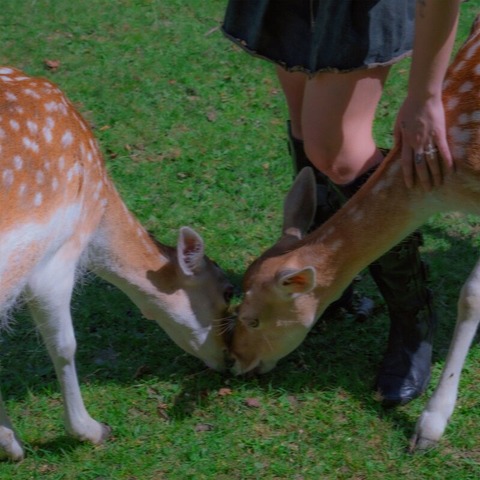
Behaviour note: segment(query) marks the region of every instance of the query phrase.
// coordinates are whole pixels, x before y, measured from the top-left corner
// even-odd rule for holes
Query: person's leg
[[[306,74],[299,72],[290,72],[278,66],[277,66],[276,70],[279,81],[284,94],[289,114],[290,124],[290,132],[292,137],[303,142],[303,137],[301,123],[304,93],[306,83],[308,78]]]
[[[372,132],[376,109],[383,91],[383,87],[389,71],[388,66],[365,70],[358,70],[347,73],[321,73],[306,82],[303,99],[302,120],[302,131],[306,153],[314,165],[335,183],[341,185],[350,183],[372,167],[380,163],[384,155],[377,149]]]
[[[340,208],[341,204],[334,190],[327,177],[315,167],[305,153],[301,122],[305,88],[308,78],[306,74],[299,72],[289,72],[280,67],[277,67],[277,75],[284,94],[289,114],[289,119],[287,123],[287,131],[289,152],[292,158],[295,176],[303,168],[308,166],[313,168],[315,174],[317,187],[317,208],[311,230],[315,229],[329,218]]]

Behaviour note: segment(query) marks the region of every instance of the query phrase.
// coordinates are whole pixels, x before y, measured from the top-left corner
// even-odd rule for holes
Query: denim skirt
[[[390,65],[410,54],[413,46],[415,6],[415,0],[229,0],[222,28],[224,35],[251,54],[271,61],[290,71],[302,71],[310,75],[323,71],[347,72],[353,70]]]

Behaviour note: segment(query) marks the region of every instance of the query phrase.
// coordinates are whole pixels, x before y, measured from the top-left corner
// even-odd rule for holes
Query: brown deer
[[[356,274],[426,221],[432,214],[451,210],[480,213],[480,21],[478,17],[469,38],[460,50],[448,71],[444,87],[444,104],[447,117],[448,139],[456,164],[456,172],[448,174],[443,185],[428,192],[419,187],[406,190],[399,160],[400,148],[395,148],[357,194],[333,217],[314,232],[304,237],[315,207],[306,208],[314,196],[314,181],[311,169],[304,169],[285,200],[283,234],[278,243],[266,252],[249,267],[244,278],[244,298],[239,308],[237,321],[234,326],[230,349],[235,362],[234,372],[243,373],[254,369],[261,373],[273,369],[278,360],[299,346],[317,319],[331,302],[337,299]],[[413,447],[423,448],[439,440],[454,409],[461,369],[480,320],[480,262],[463,287],[459,302],[457,325],[444,370],[438,386],[417,424]]]
[[[98,444],[108,436],[109,428],[90,417],[82,401],[74,361],[76,344],[70,311],[70,303],[76,275],[80,268],[86,267],[124,291],[140,309],[145,317],[156,321],[181,348],[204,361],[211,368],[224,369],[224,343],[215,325],[225,318],[232,287],[218,266],[204,255],[204,245],[200,236],[187,226],[180,229],[177,248],[172,248],[155,241],[127,209],[106,172],[101,154],[90,128],[71,103],[55,85],[44,79],[29,77],[14,68],[0,68],[0,202],[2,209],[0,216],[0,311],[4,319],[21,294],[24,298],[51,356],[61,386],[65,407],[65,422],[67,431],[76,438]],[[25,453],[6,414],[0,396],[0,456],[15,460],[21,459]]]

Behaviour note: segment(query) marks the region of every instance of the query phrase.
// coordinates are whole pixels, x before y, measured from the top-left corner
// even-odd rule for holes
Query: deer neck
[[[331,291],[332,296],[339,295],[357,273],[382,255],[422,224],[434,213],[442,210],[442,200],[436,192],[427,194],[419,188],[408,190],[404,186],[398,152],[392,152],[375,173],[356,195],[338,212],[322,226],[304,239],[302,246],[294,253],[302,264],[311,264],[317,270],[317,290],[322,292],[322,297],[326,296],[326,291]]]
[[[159,289],[167,294],[173,288],[170,284],[176,276],[171,258],[175,254],[175,250],[154,240],[125,205],[116,191],[114,186],[110,183],[105,211],[99,227],[95,234],[89,250],[88,263],[91,270],[126,293],[148,318],[147,312],[157,306]]]

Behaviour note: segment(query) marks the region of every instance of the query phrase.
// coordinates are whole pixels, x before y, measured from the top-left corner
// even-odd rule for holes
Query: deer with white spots
[[[27,304],[51,356],[60,383],[64,401],[66,430],[74,437],[97,444],[107,437],[109,428],[90,417],[82,400],[74,362],[76,344],[70,311],[71,294],[79,267],[84,266],[124,291],[148,318],[156,321],[181,348],[204,361],[210,368],[223,369],[225,348],[217,326],[226,316],[232,287],[218,266],[204,255],[204,245],[200,236],[188,227],[180,228],[177,248],[155,242],[127,209],[106,173],[100,151],[88,125],[57,87],[45,79],[32,78],[13,68],[0,68],[0,205],[0,311],[5,318],[20,295]],[[0,456],[19,461],[24,455],[24,451],[7,415],[0,397]]]
[[[356,274],[425,222],[432,214],[451,211],[480,214],[480,21],[478,17],[469,37],[447,72],[444,88],[444,103],[447,117],[448,139],[456,166],[456,172],[447,175],[443,185],[427,192],[419,186],[406,190],[399,160],[400,148],[395,148],[362,188],[347,202],[341,210],[314,232],[305,236],[315,210],[315,184],[311,168],[302,170],[287,197],[284,206],[284,221],[281,239],[249,267],[244,278],[244,299],[240,306],[230,341],[230,352],[235,361],[234,372],[238,374],[253,370],[263,373],[274,368],[278,360],[299,346],[317,319],[333,301],[337,299]],[[480,320],[480,261],[464,285],[459,299],[457,324],[444,370],[436,390],[418,421],[412,444],[413,448],[423,448],[436,442],[441,438],[455,406],[460,376],[466,356]]]

